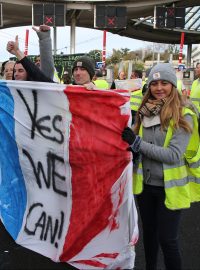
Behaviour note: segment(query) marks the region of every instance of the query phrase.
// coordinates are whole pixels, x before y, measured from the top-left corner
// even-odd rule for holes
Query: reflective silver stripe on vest
[[[165,188],[171,188],[175,186],[184,186],[188,183],[191,182],[200,184],[200,178],[198,178],[191,176],[187,176],[189,177],[186,177],[180,180],[173,180],[167,181],[163,184],[165,184]]]
[[[136,173],[140,175],[143,175],[143,171],[142,168],[138,168]]]
[[[166,164],[164,165],[164,169],[172,169],[180,167],[185,166],[185,162],[184,159],[181,159],[179,163],[178,164],[174,164],[170,165]]]
[[[131,94],[131,98],[135,98],[142,99],[142,96],[132,95]]]
[[[141,104],[134,102],[130,102],[131,107],[133,105],[137,105],[137,106]]]
[[[197,101],[200,102],[200,98],[195,98],[191,97],[190,99],[193,101]]]
[[[198,162],[191,163],[187,162],[188,167],[191,168],[196,168],[200,167],[200,160],[196,161]]]
[[[200,160],[199,160],[196,162],[192,162],[190,163],[188,159],[188,162],[186,158],[186,161],[184,161],[182,158],[181,161],[178,165],[178,167],[186,166],[185,165],[185,163],[186,162],[188,167],[191,168],[196,168],[200,167]],[[177,168],[177,164],[173,164],[171,165],[165,164],[165,169],[172,169]]]

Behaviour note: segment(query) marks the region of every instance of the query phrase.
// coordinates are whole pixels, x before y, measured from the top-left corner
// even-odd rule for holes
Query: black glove
[[[122,139],[128,143],[130,145],[132,145],[134,142],[136,138],[136,136],[131,128],[127,127],[123,130],[122,135]]]
[[[142,89],[142,95],[144,96],[148,89],[148,85],[146,84],[145,83]]]

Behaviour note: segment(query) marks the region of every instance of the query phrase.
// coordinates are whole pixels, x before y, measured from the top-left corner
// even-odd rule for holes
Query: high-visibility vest
[[[140,107],[142,100],[143,96],[142,93],[142,89],[141,89],[131,92],[130,102],[131,110],[138,111],[139,106]]]
[[[145,77],[144,81],[143,79],[142,82],[142,87],[147,83],[148,79],[148,77]]]
[[[192,102],[197,108],[199,113],[200,113],[200,79],[196,79],[196,81],[195,79],[192,85],[190,94],[190,98]]]
[[[96,88],[103,89],[109,89],[109,85],[107,81],[103,79],[98,79],[92,82],[98,87]]]
[[[54,72],[54,76],[53,81],[59,83],[60,83],[60,78],[59,78],[57,70],[55,68]]]
[[[182,80],[178,79],[177,82],[177,87],[178,91],[182,96]]]
[[[192,115],[194,123],[193,131],[191,136],[186,150],[182,158],[179,163],[175,165],[163,163],[164,180],[165,196],[165,204],[167,208],[172,210],[185,208],[189,208],[191,203],[194,202],[200,201],[200,149],[198,129],[198,123],[196,114],[189,109],[185,108],[183,113]],[[133,175],[133,194],[140,194],[143,189],[143,177],[142,162],[140,162],[137,171]],[[173,134],[173,123],[171,120],[170,122],[163,147],[167,147],[169,144]],[[140,128],[140,135],[142,135],[142,125]]]

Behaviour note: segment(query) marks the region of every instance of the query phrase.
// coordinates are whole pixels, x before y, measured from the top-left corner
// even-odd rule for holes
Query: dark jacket
[[[39,67],[38,67],[30,60],[25,56],[25,57],[15,63],[21,63],[24,68],[28,74],[28,80],[31,81],[48,82],[54,83],[54,81],[48,77],[41,71]],[[14,78],[14,73],[13,76]]]

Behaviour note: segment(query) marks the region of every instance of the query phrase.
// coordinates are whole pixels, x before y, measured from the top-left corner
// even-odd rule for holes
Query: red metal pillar
[[[102,58],[103,66],[105,66],[106,56],[106,35],[107,31],[105,29],[103,32],[103,45]]]
[[[27,55],[28,55],[28,47],[29,35],[29,31],[30,30],[26,29],[25,42],[25,47],[24,54]]]
[[[182,62],[182,56],[183,50],[184,40],[185,34],[183,31],[181,34],[180,48],[179,53],[179,64],[183,63]]]

